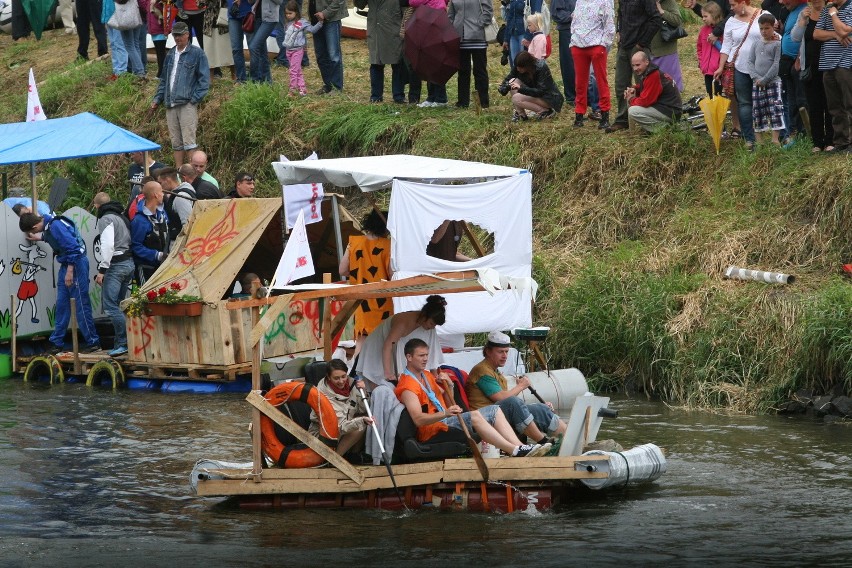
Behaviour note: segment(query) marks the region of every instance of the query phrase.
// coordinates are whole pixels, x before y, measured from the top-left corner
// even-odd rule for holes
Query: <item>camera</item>
[[[497,88],[497,91],[503,96],[507,95],[510,90],[510,88],[508,80],[504,80]]]

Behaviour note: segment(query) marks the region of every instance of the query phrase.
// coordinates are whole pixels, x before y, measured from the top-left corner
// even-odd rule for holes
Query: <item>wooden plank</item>
[[[343,306],[338,314],[332,319],[330,335],[334,338],[346,324],[357,309],[360,304],[360,300],[348,300]]]
[[[248,402],[316,452],[358,484],[363,483],[364,477],[350,464],[340,456],[302,428],[291,419],[280,412],[257,392],[253,391],[245,398]],[[261,429],[257,428],[256,433],[259,439]]]
[[[285,294],[278,296],[274,303],[266,312],[254,326],[251,332],[249,343],[252,347],[258,344],[267,329],[271,326],[273,321],[286,309],[293,297],[293,294]]]
[[[510,457],[489,460],[489,470],[535,469],[535,470],[554,468],[560,469],[573,468],[576,462],[603,461],[610,459],[605,455],[589,455],[591,456],[543,457],[524,458]],[[460,469],[470,469],[474,467],[472,458],[445,460],[444,467],[445,471]]]
[[[481,258],[486,255],[484,249],[468,225],[466,221],[462,221],[464,231],[474,249],[477,253],[478,257]]]
[[[332,321],[331,310],[331,301],[329,297],[322,299],[323,314],[322,318],[321,331],[323,342],[324,361],[330,361],[332,357],[332,343],[333,337],[331,333],[331,325]],[[331,284],[331,274],[325,273],[323,276],[323,284]]]
[[[252,471],[254,477],[254,481],[258,483],[262,481],[263,466],[263,462],[261,442],[261,423],[260,410],[254,407],[252,414],[252,429],[251,433],[252,441],[252,460],[253,464]],[[253,394],[259,392],[261,380],[260,373],[261,362],[260,345],[254,343],[252,351],[252,384]],[[257,309],[252,309],[252,322],[257,321],[259,314]]]
[[[518,469],[490,470],[491,481],[522,481],[584,479],[605,478],[609,475],[604,472],[595,472],[577,471],[573,469],[562,469],[556,468],[540,469],[536,468],[527,470]],[[481,476],[475,468],[474,469],[460,470],[445,471],[443,479],[444,483],[461,482],[481,482]]]

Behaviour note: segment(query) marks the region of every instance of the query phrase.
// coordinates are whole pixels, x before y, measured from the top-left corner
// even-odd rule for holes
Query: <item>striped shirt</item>
[[[852,68],[852,46],[848,47],[843,47],[835,38],[824,42],[820,53],[819,66],[819,71],[831,70],[837,68]],[[852,25],[852,3],[848,0],[839,8],[837,8],[840,21],[847,25]],[[832,19],[828,14],[829,9],[825,8],[822,12],[819,20],[816,25],[816,29],[828,31],[834,31]]]

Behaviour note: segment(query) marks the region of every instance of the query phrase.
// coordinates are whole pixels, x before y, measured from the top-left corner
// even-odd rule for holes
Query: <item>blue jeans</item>
[[[257,82],[272,82],[271,74],[266,43],[267,39],[275,28],[277,22],[263,22],[256,24],[254,33],[248,43],[250,55],[250,76],[252,81]]]
[[[125,48],[121,32],[105,25],[110,46],[112,53],[111,57],[113,70],[113,75],[119,75],[127,72],[128,66],[128,54]]]
[[[483,417],[489,425],[494,426],[497,414],[499,410],[499,406],[495,405],[488,405],[477,410]],[[460,415],[472,436],[478,437],[474,430],[472,425],[471,412],[465,412]],[[452,416],[447,418],[442,419],[441,422],[447,424],[450,428],[461,429],[458,416]]]
[[[242,21],[234,19],[229,19],[229,35],[231,43],[232,54],[236,81],[242,83],[246,81],[246,69],[244,51],[243,46],[244,38],[250,43],[254,34],[247,34],[242,29]]]
[[[590,69],[590,77],[587,95],[588,106],[595,112],[600,112],[599,99],[599,94],[595,74],[593,69]]]
[[[128,65],[130,72],[138,76],[144,76],[145,72],[140,53],[138,42],[138,29],[145,30],[144,26],[139,26],[138,28],[120,31],[122,42],[127,55]]]
[[[385,65],[375,64],[370,64],[371,102],[383,101],[384,81],[384,71]],[[403,63],[391,64],[392,82],[392,94],[394,102],[400,103],[405,102],[405,83],[402,78],[403,67]]]
[[[523,34],[518,36],[509,36],[508,38],[510,57],[510,68],[514,69],[515,59],[520,52],[524,50],[521,42],[524,38]]]
[[[740,127],[743,138],[745,141],[753,144],[756,139],[753,125],[752,106],[752,92],[753,84],[751,76],[735,69],[734,74],[734,81],[736,98],[738,106],[738,114],[740,122]]]
[[[89,266],[88,259],[84,257],[73,265],[73,279],[71,287],[65,286],[65,281],[68,265],[61,265],[57,275],[57,296],[55,314],[55,328],[50,337],[50,341],[59,348],[64,348],[65,337],[70,321],[70,299],[74,298],[76,302],[76,307],[78,327],[84,338],[86,345],[97,345],[100,341],[94,324],[89,294]]]
[[[127,347],[127,341],[125,317],[119,306],[119,304],[124,298],[131,283],[135,267],[133,258],[111,263],[110,267],[105,272],[102,285],[102,300],[104,311],[112,322],[114,330],[114,347]]]
[[[334,88],[343,90],[343,63],[341,49],[341,21],[330,22],[326,21],[323,27],[313,36],[316,61],[327,92]]]
[[[559,418],[545,405],[540,403],[526,404],[516,396],[509,396],[499,401],[497,404],[501,409],[512,427],[519,436],[524,436],[524,430],[534,421],[536,425],[543,433],[550,434],[556,431],[559,426]]]
[[[136,31],[137,36],[136,41],[139,50],[142,67],[142,74],[145,74],[147,66],[147,47],[146,43],[147,39],[147,23],[143,23],[143,25],[137,28]]]
[[[573,104],[576,98],[575,85],[575,79],[573,58],[570,49],[571,33],[570,28],[566,30],[558,30],[559,38],[559,61],[564,94],[566,102]],[[592,81],[589,82],[591,87]]]

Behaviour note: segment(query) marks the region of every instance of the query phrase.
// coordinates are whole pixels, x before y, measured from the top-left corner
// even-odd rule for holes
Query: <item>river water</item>
[[[429,511],[406,514],[352,510],[274,511],[241,510],[217,500],[193,497],[188,472],[199,457],[249,462],[249,407],[240,394],[197,395],[95,390],[72,384],[51,387],[0,380],[0,566],[175,566],[187,562],[216,566],[346,565],[499,566],[560,566],[602,563],[637,565],[729,564],[779,566],[813,565],[852,566],[852,427],[799,418],[728,415],[684,411],[641,399],[616,398],[610,405],[621,412],[618,419],[605,420],[598,438],[614,438],[627,448],[646,442],[656,443],[668,452],[668,472],[656,482],[640,487],[582,493],[572,504],[547,513],[498,515]]]

